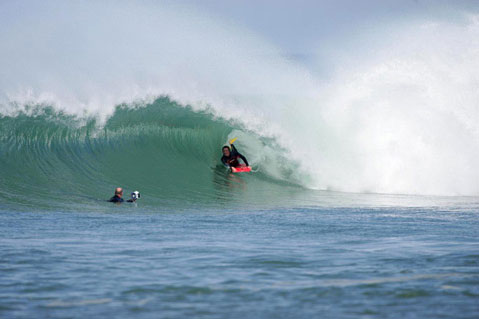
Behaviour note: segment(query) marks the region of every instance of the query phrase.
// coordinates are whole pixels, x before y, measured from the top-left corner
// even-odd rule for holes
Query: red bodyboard
[[[231,167],[231,171],[234,173],[247,172],[251,172],[251,167],[249,166],[242,166],[244,165],[236,167]]]

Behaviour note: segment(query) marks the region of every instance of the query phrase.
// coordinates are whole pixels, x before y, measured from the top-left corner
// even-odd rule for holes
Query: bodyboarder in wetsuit
[[[221,160],[224,165],[230,167],[236,167],[241,166],[241,165],[238,160],[240,157],[244,163],[248,166],[249,166],[247,159],[241,154],[239,153],[233,144],[231,144],[231,148],[225,145],[222,149],[223,156],[222,156]]]

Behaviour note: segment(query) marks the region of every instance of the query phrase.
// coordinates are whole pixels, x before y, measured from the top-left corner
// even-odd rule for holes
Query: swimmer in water
[[[123,189],[121,187],[117,187],[115,190],[114,196],[109,199],[109,202],[118,203],[120,203],[124,201],[123,196]]]

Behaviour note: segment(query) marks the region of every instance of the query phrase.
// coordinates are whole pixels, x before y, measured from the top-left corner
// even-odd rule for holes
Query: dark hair
[[[229,146],[223,146],[222,150],[226,149],[225,148],[229,150],[230,152],[231,150]]]

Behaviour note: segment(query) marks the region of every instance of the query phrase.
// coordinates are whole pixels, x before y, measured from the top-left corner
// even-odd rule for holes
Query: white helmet
[[[131,198],[134,200],[136,200],[140,198],[140,193],[137,191],[135,191],[131,193]]]

